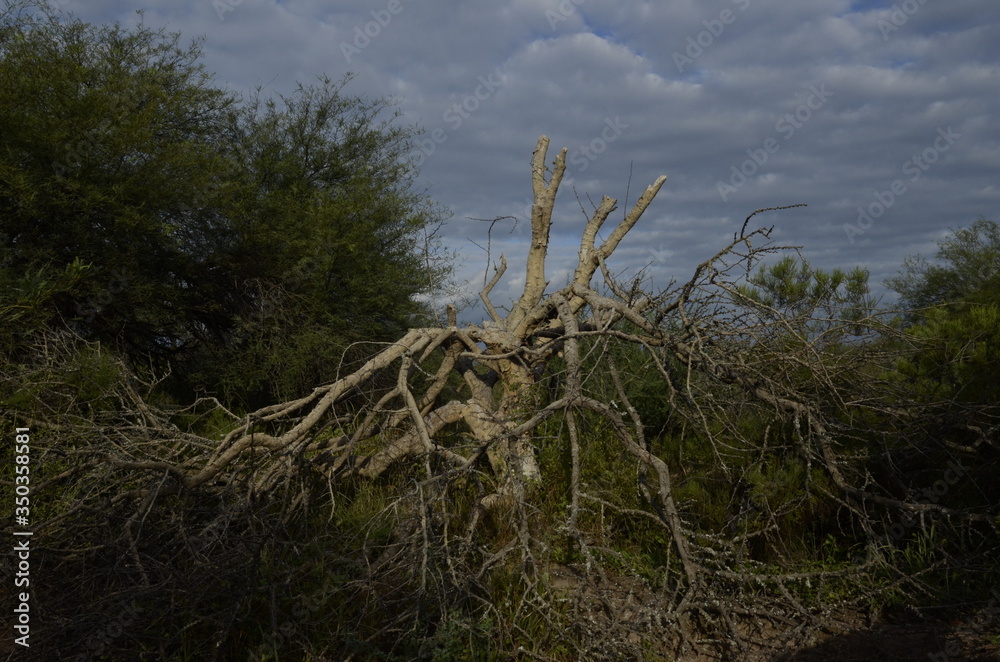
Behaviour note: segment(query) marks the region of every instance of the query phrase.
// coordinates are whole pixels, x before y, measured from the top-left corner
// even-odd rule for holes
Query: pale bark
[[[404,570],[426,573],[429,558],[441,550],[451,573],[457,547],[482,560],[476,580],[517,549],[523,566],[541,575],[530,515],[545,476],[536,456],[539,426],[552,417],[564,424],[569,450],[568,511],[560,529],[581,551],[590,577],[604,573],[593,535],[583,525],[588,507],[613,508],[619,516],[654,523],[675,564],[664,566],[663,591],[646,612],[663,619],[690,641],[686,619],[762,619],[774,625],[789,622],[774,596],[793,575],[747,569],[735,548],[778,527],[773,511],[768,528],[731,535],[696,531],[683,504],[675,502],[674,458],[655,452],[643,437],[643,424],[612,364],[613,389],[595,395],[594,375],[585,373],[586,352],[606,351],[614,343],[644,348],[672,414],[714,451],[721,471],[729,472],[717,426],[727,427],[735,409],[745,407],[791,428],[808,476],[820,467],[837,493],[826,495],[851,513],[860,529],[873,530],[880,522],[866,510],[873,505],[986,525],[996,515],[890,498],[845,466],[837,452],[834,420],[818,391],[836,397],[835,379],[808,340],[794,336],[792,321],[779,315],[767,322],[734,304],[735,282],[769,251],[769,230],[741,231],[728,246],[697,266],[689,280],[658,294],[616,282],[607,263],[652,203],[667,178],[657,177],[599,246],[597,236],[616,208],[617,200],[604,196],[585,225],[571,283],[550,293],[545,272],[555,200],[566,169],[566,149],[560,151],[547,171],[548,137],[538,139],[531,163],[534,196],[524,289],[504,318],[489,297],[509,267],[504,256],[479,295],[491,319],[478,326],[459,327],[452,309],[446,326],[411,330],[354,371],[316,389],[306,397],[260,409],[239,422],[221,441],[183,435],[131,393],[143,418],[143,434],[170,438],[170,454],[120,459],[110,463],[123,470],[154,472],[163,477],[159,485],[136,487],[120,497],[147,500],[213,484],[243,481],[265,495],[303,476],[330,481],[384,481],[398,468],[415,491],[397,500],[419,537],[402,526],[391,549],[421,556]],[[583,428],[595,418],[612,431],[617,451],[634,463],[638,506],[623,507],[586,488],[583,471],[588,441]],[[477,486],[474,508],[424,503],[424,490],[461,481]],[[495,549],[476,538],[483,519],[510,524],[513,539]],[[816,382],[806,392],[775,376],[775,366],[816,372]],[[791,334],[802,348],[784,352],[767,348],[774,331]],[[723,595],[736,584],[760,602],[746,609]],[[720,591],[710,583],[720,576],[732,582]],[[600,268],[605,284],[600,292],[592,281]],[[742,436],[742,453],[758,442]],[[540,379],[552,380],[547,393],[540,392]],[[838,363],[835,369],[848,373],[857,367]],[[461,534],[448,528],[463,517]],[[564,366],[558,375],[549,370],[554,361]],[[855,405],[837,402],[846,411]]]

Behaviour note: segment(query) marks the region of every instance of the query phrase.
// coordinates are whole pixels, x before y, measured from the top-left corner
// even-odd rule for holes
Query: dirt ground
[[[750,649],[743,653],[731,653],[722,659],[729,662],[1000,662],[1000,593],[980,608],[955,609],[944,616],[942,610],[934,610],[938,617],[927,616],[930,610],[902,607],[884,611],[877,619],[854,611],[836,614],[833,621],[842,624],[846,631],[818,637],[817,643],[806,646],[789,644],[784,654],[782,635],[775,630],[773,641],[765,640],[767,648]],[[627,576],[615,575],[612,582],[601,589],[605,599],[612,603],[621,623],[627,623],[630,615],[639,611],[638,606],[656,601],[642,584]],[[565,595],[572,594],[593,606],[602,601],[593,599],[594,588],[582,579],[579,573],[569,566],[555,565],[549,568],[553,587]],[[719,662],[718,654],[682,654],[676,662]],[[589,614],[596,626],[602,617],[595,612]]]
[[[847,633],[829,637],[817,645],[774,658],[775,662],[910,662],[1000,662],[1000,609],[991,612],[969,613],[948,621],[923,620],[912,614],[889,614],[873,625]]]

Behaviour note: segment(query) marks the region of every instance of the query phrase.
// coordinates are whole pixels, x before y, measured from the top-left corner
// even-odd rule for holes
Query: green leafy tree
[[[864,328],[845,326],[844,322],[860,320],[870,316],[875,306],[870,294],[867,272],[859,267],[846,271],[836,268],[830,271],[813,268],[804,260],[788,255],[775,263],[763,266],[735,289],[736,301],[766,319],[780,317],[787,322],[775,330],[784,335],[782,329],[801,335],[803,339],[821,339],[840,342],[847,333],[863,334]]]
[[[180,49],[174,37],[142,28],[131,34],[119,28],[96,28],[77,21],[60,22],[55,15],[43,14],[41,18],[7,15],[16,22],[3,25],[0,64],[0,120],[5,129],[0,138],[0,218],[4,227],[3,268],[54,275],[76,260],[90,266],[87,276],[51,309],[50,322],[75,321],[77,330],[90,338],[118,341],[131,355],[150,354],[167,357],[193,339],[224,328],[229,322],[222,302],[215,296],[222,279],[190,245],[210,246],[220,241],[212,214],[191,214],[191,200],[218,168],[219,158],[213,154],[212,137],[224,128],[234,98],[207,86],[207,76],[196,64],[197,48]]]
[[[342,90],[348,79],[336,84],[325,78],[315,87],[301,87],[292,95],[246,105],[239,119],[240,136],[233,154],[239,170],[239,209],[232,221],[240,242],[240,263],[252,267],[246,282],[255,287],[253,312],[243,316],[226,349],[222,366],[215,366],[230,391],[260,404],[270,396],[289,397],[327,381],[349,343],[395,340],[427,310],[413,295],[442,287],[447,270],[428,266],[421,247],[424,233],[442,217],[438,209],[410,187],[415,171],[405,158],[410,131],[391,125],[396,116],[386,100],[371,101],[345,96]]]
[[[0,354],[10,359],[22,358],[25,345],[33,331],[43,326],[49,314],[48,310],[54,299],[71,291],[86,274],[88,267],[77,260],[65,266],[61,273],[45,267],[21,273],[11,266],[5,265],[0,266]]]
[[[907,379],[921,385],[932,397],[951,399],[967,404],[980,403],[988,406],[1000,400],[1000,379],[995,368],[1000,362],[1000,229],[994,221],[979,219],[969,228],[958,229],[939,243],[936,264],[917,256],[906,257],[900,275],[887,281],[888,287],[900,293],[902,304],[910,308],[908,312],[909,331],[918,348],[898,366]]]
[[[906,257],[899,275],[887,280],[888,287],[901,295],[901,306],[912,309],[921,309],[940,304],[954,304],[961,307],[973,304],[1000,304],[1000,226],[994,221],[979,218],[971,227],[954,230],[951,235],[938,243],[937,262],[933,263],[918,255]]]
[[[356,98],[343,93],[349,77],[336,84],[325,78],[277,100],[243,99],[216,86],[201,64],[199,43],[182,48],[179,35],[144,27],[94,26],[24,3],[0,15],[0,218],[5,233],[0,258],[8,283],[28,272],[52,283],[76,261],[88,269],[52,298],[38,324],[69,325],[82,337],[117,346],[137,365],[171,366],[176,393],[220,392],[245,405],[306,390],[330,378],[347,347],[361,340],[392,340],[425,310],[416,297],[441,285],[448,271],[439,264],[429,269],[424,239],[444,216],[413,184],[415,171],[407,156],[412,130],[397,125],[392,100]]]
[[[1000,399],[1000,373],[996,370],[1000,362],[1000,306],[994,304],[984,305],[976,304],[957,314],[940,305],[927,312],[922,322],[908,329],[920,347],[912,356],[899,362],[900,373],[908,380],[923,387],[928,394],[934,397],[968,403],[996,404]]]

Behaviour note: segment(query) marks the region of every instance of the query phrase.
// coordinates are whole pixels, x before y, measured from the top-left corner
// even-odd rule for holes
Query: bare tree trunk
[[[254,494],[286,494],[290,486],[372,481],[407,485],[394,504],[402,514],[394,541],[368,571],[418,578],[421,600],[436,562],[443,586],[465,586],[479,601],[484,576],[503,562],[523,569],[525,588],[522,606],[551,608],[544,618],[563,612],[541,578],[559,564],[541,559],[559,535],[571,540],[581,556],[575,606],[598,600],[603,607],[581,639],[620,642],[636,632],[665,631],[686,647],[709,640],[729,653],[744,653],[743,641],[772,630],[798,641],[806,628],[834,627],[837,622],[827,605],[803,605],[786,585],[873,573],[885,544],[876,537],[886,509],[988,528],[998,513],[890,497],[837,446],[841,438],[868,438],[844,421],[888,417],[902,428],[914,415],[884,405],[875,388],[863,398],[841,398],[840,380],[863,383],[886,370],[852,346],[831,358],[795,329],[799,319],[746,304],[736,283],[762,257],[779,249],[768,244],[770,229],[743,234],[698,266],[689,280],[657,294],[619,283],[605,264],[657,195],[666,178],[656,178],[599,245],[598,236],[618,201],[604,196],[584,227],[572,283],[549,293],[545,271],[555,199],[566,169],[566,149],[560,151],[547,172],[548,137],[540,136],[532,158],[534,200],[524,289],[507,316],[499,315],[489,296],[508,268],[504,256],[480,296],[491,320],[460,328],[452,309],[445,327],[412,329],[356,370],[296,400],[265,407],[237,421],[221,441],[183,432],[129,387],[120,397],[130,416],[116,433],[146,440],[127,453],[109,442],[78,472],[121,471],[129,488],[112,495],[115,506],[133,500],[145,510],[163,496],[237,485]],[[585,373],[586,351],[611,353],[613,346],[641,351],[644,367],[655,374],[672,419],[712,451],[720,471],[729,475],[732,453],[767,457],[772,424],[786,436],[779,463],[799,462],[808,487],[870,537],[866,561],[833,571],[787,572],[745,562],[742,549],[756,541],[775,539],[781,515],[763,504],[760,526],[742,531],[704,531],[693,521],[692,508],[675,499],[684,462],[646,442],[643,423],[613,362],[603,376]],[[660,586],[636,585],[628,605],[638,626],[624,623],[625,599],[615,594],[606,559],[627,557],[603,546],[604,531],[585,517],[608,509],[623,521],[653,528],[668,558],[658,569]],[[534,487],[562,468],[539,462],[536,445],[540,426],[552,417],[564,425],[570,468],[560,477],[569,509],[555,530],[540,536],[532,530]],[[634,469],[627,505],[585,485],[587,439],[581,427],[596,420]],[[744,410],[767,422],[763,441],[732,423]],[[557,386],[543,399],[539,381],[556,361],[563,366]],[[843,328],[876,327],[880,321],[873,316],[821,322]],[[484,541],[482,521],[502,520],[514,531]],[[286,502],[289,514],[309,503],[308,487]],[[469,503],[453,504],[449,490],[461,483]],[[798,370],[811,375],[807,389],[786,377]],[[406,481],[386,480],[396,468],[406,473]],[[605,281],[600,293],[592,283],[599,268]],[[726,632],[726,636],[698,637],[696,631]]]

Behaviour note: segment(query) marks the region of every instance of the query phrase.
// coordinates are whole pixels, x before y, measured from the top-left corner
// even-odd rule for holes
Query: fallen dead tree
[[[578,655],[619,659],[647,651],[728,655],[804,643],[818,632],[846,627],[841,617],[882,590],[919,591],[919,579],[897,569],[884,526],[887,511],[941,519],[982,540],[996,513],[922,501],[894,491],[870,472],[871,457],[914,423],[914,412],[891,407],[890,386],[874,384],[871,369],[889,352],[862,341],[885,327],[872,311],[800,310],[793,315],[745,298],[737,284],[764,257],[781,249],[769,243],[770,229],[746,230],[753,213],[730,243],[698,266],[691,277],[658,293],[644,292],[640,280],[621,283],[607,263],[664,185],[665,176],[655,180],[601,241],[598,237],[618,203],[605,196],[586,222],[572,281],[549,292],[545,269],[555,199],[566,169],[564,149],[547,169],[548,138],[542,136],[531,159],[534,200],[524,290],[505,316],[494,306],[489,294],[509,268],[503,256],[480,296],[491,319],[480,325],[459,326],[453,309],[442,327],[414,329],[350,371],[304,397],[233,417],[221,439],[189,433],[176,424],[177,413],[155,409],[132,383],[116,391],[121,406],[102,429],[87,428],[77,465],[53,480],[50,489],[101,472],[100,487],[45,524],[54,532],[102,500],[113,512],[124,512],[120,547],[149,591],[155,586],[141,542],[143,525],[191,498],[203,504],[206,495],[229,495],[250,510],[291,522],[306,512],[343,507],[323,500],[344,485],[368,481],[391,486],[391,530],[378,540],[358,539],[359,573],[343,586],[394,616],[370,631],[370,640],[414,632],[421,619],[505,642],[513,651],[528,634],[502,622],[531,613]],[[723,530],[706,530],[675,495],[684,460],[648,435],[640,410],[630,400],[628,383],[638,365],[655,376],[673,423],[717,457],[717,470],[735,485],[761,485],[739,475],[779,461],[801,468],[801,493],[778,503],[759,493],[735,495]],[[793,509],[811,510],[865,542],[824,569],[782,569],[783,518]],[[648,553],[656,577],[632,574],[638,563],[608,540],[604,517],[648,528],[663,549]],[[632,495],[616,493],[591,472],[597,430],[617,467],[629,467]],[[473,622],[455,618],[453,608],[492,618],[498,634],[483,634]],[[499,604],[490,577],[499,574],[517,590],[508,605]],[[223,521],[217,514],[200,521],[199,539]],[[541,446],[558,447],[559,463],[540,461]],[[543,502],[557,497],[566,507],[556,515]],[[184,531],[184,518],[177,516],[167,530]],[[752,429],[740,425],[741,418],[761,423]]]

